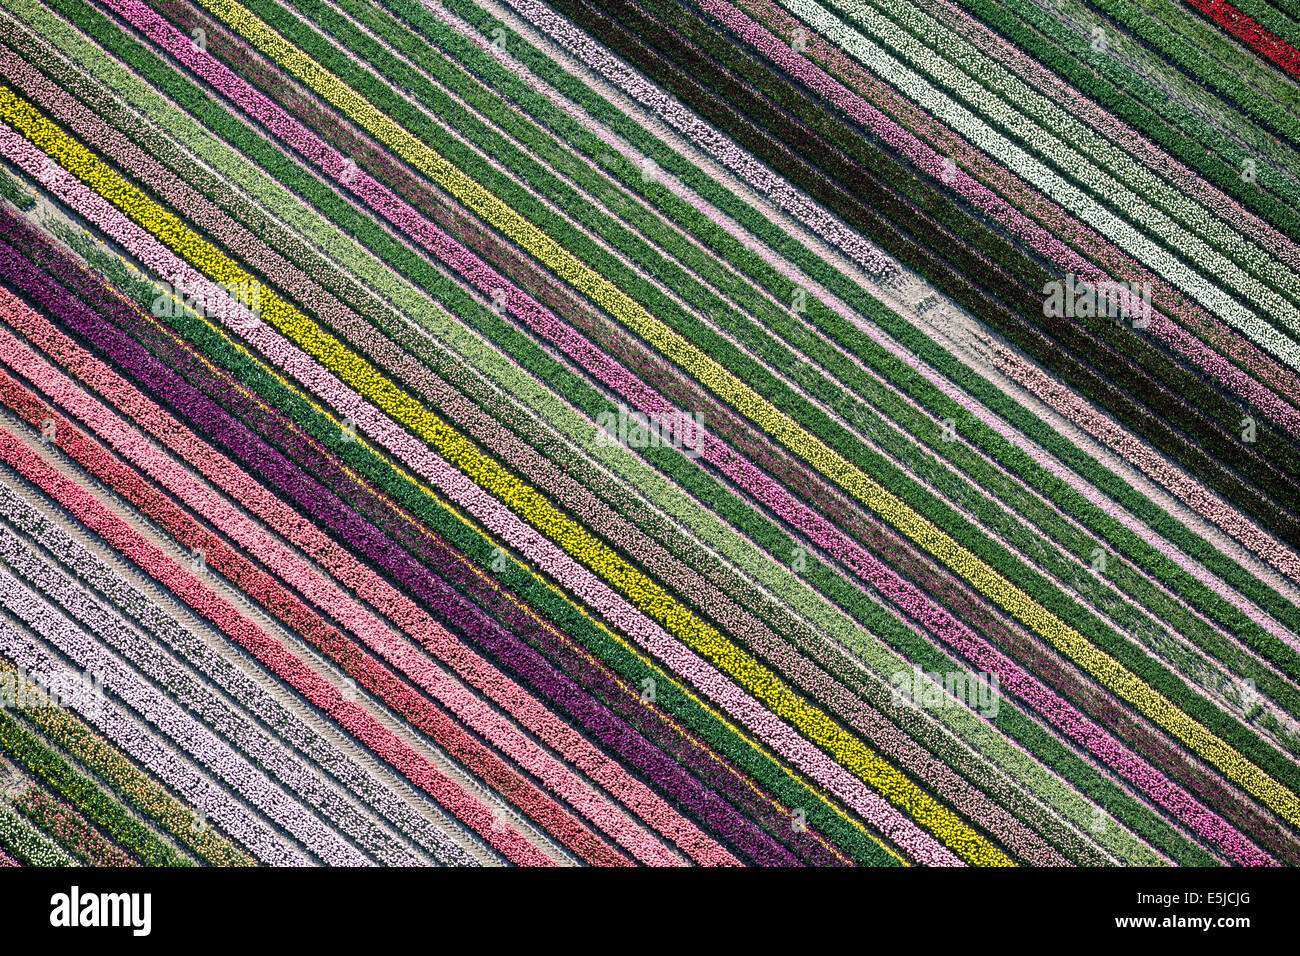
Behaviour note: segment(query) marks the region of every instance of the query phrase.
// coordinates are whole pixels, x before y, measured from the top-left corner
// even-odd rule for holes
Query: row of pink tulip
[[[221,320],[228,322],[276,365],[304,384],[336,410],[436,484],[493,530],[573,589],[593,607],[694,682],[709,688],[721,704],[772,745],[842,797],[874,824],[922,859],[953,863],[957,859],[874,792],[769,713],[762,705],[645,617],[557,547],[539,536],[499,503],[338,381],[335,377],[265,324],[248,329],[247,313],[235,304],[218,305]],[[202,291],[207,301],[220,303],[224,291],[187,266],[104,200],[62,170],[27,152],[31,148],[6,127],[0,131],[0,150],[118,240],[140,261],[173,284]]]
[[[86,861],[87,865],[99,867],[133,867],[139,865],[128,853],[108,840],[88,822],[82,814],[65,802],[55,798],[39,787],[33,787],[15,799],[14,804],[30,821],[71,851],[77,857]]]
[[[395,797],[394,793],[285,707],[277,699],[195,633],[123,578],[115,569],[77,542],[66,530],[44,516],[6,486],[0,485],[0,519],[40,543],[74,578],[95,589],[132,620],[161,647],[166,647],[214,682],[281,739],[287,741],[350,789],[360,801],[382,813],[400,832],[428,849],[438,860],[458,865],[474,865],[477,861],[444,832]]]
[[[82,706],[79,700],[72,700],[69,707],[123,752],[176,792],[201,816],[194,821],[197,827],[209,822],[246,849],[263,864],[274,866],[307,866],[311,863],[304,854],[293,847],[251,809],[204,775],[109,699],[97,706]],[[29,673],[46,675],[52,680],[64,677],[73,681],[77,673],[6,619],[0,619],[0,653]],[[6,451],[22,444],[15,436],[5,431],[0,437],[0,448]]]
[[[336,585],[319,574],[225,500],[153,446],[11,336],[0,331],[0,356],[112,445],[117,452],[139,466],[173,494],[337,620],[477,732],[648,864],[667,865],[681,863],[638,825],[599,796],[574,773],[440,669],[399,640]],[[223,487],[232,500],[244,503],[259,493],[271,498],[264,488],[230,463],[173,420],[158,423],[172,448],[189,460],[206,462],[236,473],[236,479]],[[121,378],[113,389],[100,385],[101,393],[119,392],[118,400],[147,401]],[[451,636],[438,627],[440,643],[452,642]],[[710,862],[725,862],[730,856],[723,851]],[[147,410],[166,419],[171,418],[155,406]],[[113,374],[102,367],[95,372]]]
[[[24,622],[47,643],[55,647],[78,668],[101,677],[106,692],[114,695],[185,753],[319,859],[329,865],[366,865],[370,862],[352,846],[337,837],[287,791],[273,784],[262,770],[184,711],[189,697],[185,680],[164,684],[164,695],[124,664],[93,637],[112,640],[95,626],[88,634],[30,592],[10,572],[0,571],[0,602],[16,618]],[[59,588],[59,598],[72,601],[76,610],[68,609],[65,613],[90,610],[90,597],[75,589]],[[97,625],[106,623],[103,615],[95,615]]]
[[[998,347],[996,354],[999,368],[1042,399],[1066,419],[1080,426],[1106,444],[1143,472],[1170,491],[1200,515],[1233,537],[1293,581],[1300,583],[1300,559],[1294,552],[1240,513],[1223,499],[1207,490],[1197,481],[1169,463],[1166,458],[1120,428],[1081,399],[1009,350]]]

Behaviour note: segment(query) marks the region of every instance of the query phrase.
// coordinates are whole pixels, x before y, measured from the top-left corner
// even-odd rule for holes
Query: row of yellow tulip
[[[244,37],[551,269],[791,450],[936,557],[1131,704],[1292,823],[1300,827],[1300,800],[1235,750],[915,511],[794,421],[571,254],[535,226],[373,106],[367,100],[291,44],[235,0],[202,0],[203,4]],[[628,579],[613,582],[655,617],[668,610],[644,594],[626,590],[640,587]],[[577,527],[578,537],[557,541],[583,562],[586,533]],[[670,618],[674,630],[687,623]]]
[[[790,690],[780,678],[674,600],[650,580],[452,428],[398,388],[372,366],[276,294],[264,290],[260,315],[352,388],[420,436],[478,484],[628,597],[640,610],[667,628],[830,754],[835,760],[970,862],[981,865],[1011,865],[1009,857],[815,706]],[[0,118],[95,191],[218,284],[251,283],[255,279],[174,215],[152,201],[26,102],[0,86]]]

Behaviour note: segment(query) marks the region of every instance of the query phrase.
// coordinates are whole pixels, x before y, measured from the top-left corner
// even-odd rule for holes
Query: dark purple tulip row
[[[309,474],[319,476],[328,471],[345,478],[340,465],[272,409],[258,403],[187,348],[154,327],[163,360],[150,356],[139,344],[31,268],[30,261],[5,248],[5,267],[9,282],[48,309],[99,354],[134,377],[177,415],[188,419],[202,434],[222,445],[339,540],[367,558],[409,592],[426,601],[435,616],[469,638],[583,723],[589,734],[631,764],[695,816],[756,861],[772,865],[787,865],[796,862],[783,847],[711,792],[502,625],[508,623],[531,630],[534,640],[546,629],[516,608],[511,621],[498,622],[416,561]],[[141,331],[141,316],[107,290],[94,288],[92,278],[61,257],[46,255],[40,259],[60,280],[115,320]],[[315,458],[298,467],[266,443],[190,383],[203,379],[231,398],[243,399],[243,412],[258,416],[263,427],[280,429],[289,446],[296,435],[301,451]],[[463,585],[474,576],[451,550],[426,532],[420,536],[427,556],[442,571],[455,573]],[[16,239],[15,220],[6,213],[0,216],[0,235]]]
[[[759,641],[766,635],[766,656],[788,673],[792,671],[805,687],[812,686],[840,712],[849,714],[850,723],[861,728],[865,721],[871,724],[873,739],[885,739],[887,748],[901,750],[901,758],[945,797],[972,819],[982,820],[999,831],[1012,834],[1012,840],[1021,855],[1049,864],[1061,861],[1028,826],[990,802],[958,777],[954,770],[927,751],[900,737],[878,711],[873,711],[835,682],[829,687],[808,658],[792,658],[776,636],[760,626]],[[429,386],[430,378],[419,369],[413,372],[426,386],[420,390],[424,396],[445,407],[449,401],[445,387]],[[489,421],[486,427],[499,433],[486,439],[490,447],[509,449],[515,442],[502,438],[497,422]],[[483,419],[482,413],[461,401],[459,410],[451,409],[452,418],[462,422],[467,416]],[[585,514],[594,511],[589,493],[581,504],[566,503]],[[730,605],[733,618],[746,615],[715,591],[715,600]],[[228,230],[218,217],[204,220],[224,235]],[[551,475],[551,481],[541,479],[544,487],[563,480],[563,475]],[[476,430],[472,424],[470,430],[482,439],[482,427]],[[661,550],[659,556],[671,562],[670,558]],[[679,585],[679,590],[689,592],[692,588]],[[1000,790],[1012,792],[1003,782]],[[644,555],[636,555],[642,564],[646,559]],[[539,463],[533,460],[534,472]],[[518,453],[525,454],[522,445]]]
[[[287,85],[276,72],[252,64],[256,62],[256,58],[252,56],[241,56],[237,54],[244,51],[227,50],[221,40],[220,31],[216,30],[212,32],[216,42],[210,44],[209,50],[213,52],[224,53],[223,58],[233,67],[239,67],[247,78],[259,80],[267,91],[276,95],[276,98],[286,105],[294,104],[300,107],[309,102],[309,98],[295,91],[285,89]],[[368,162],[376,158],[365,154],[366,144],[355,137],[348,147],[352,154],[363,158],[363,162]],[[795,489],[804,493],[808,500],[822,501],[827,499],[821,496],[830,490],[822,486],[820,491],[811,491],[807,489]],[[334,132],[339,129],[341,125],[321,122],[319,128],[324,132],[328,131],[333,135],[342,136],[343,134]],[[700,407],[700,397],[697,392],[695,397],[685,400],[682,407]],[[715,408],[706,414],[713,420],[729,416]],[[634,367],[642,367],[646,357],[643,353],[634,360]],[[327,114],[318,108],[314,118],[319,122],[327,118]],[[776,473],[788,479],[788,472],[782,468],[777,468]],[[1173,752],[1167,747],[1163,747],[1166,758]],[[416,188],[420,187],[410,178],[407,182]],[[995,620],[985,612],[984,617],[988,620]],[[341,148],[345,144],[335,140]],[[581,323],[590,326],[590,321]],[[627,342],[626,337],[621,337],[623,342]],[[586,310],[575,310],[584,314]],[[416,199],[415,195],[406,198]],[[660,362],[655,365],[662,367]],[[752,451],[749,447],[745,451]],[[423,191],[428,195],[428,191]]]

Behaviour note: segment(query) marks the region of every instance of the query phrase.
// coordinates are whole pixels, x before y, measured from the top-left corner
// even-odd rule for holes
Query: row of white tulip
[[[1050,130],[1081,153],[1094,159],[1103,183],[1113,177],[1133,191],[1164,208],[1187,227],[1295,301],[1300,301],[1300,277],[1208,210],[1138,164],[1127,153],[1097,135],[1084,124],[975,47],[905,0],[890,3],[886,9],[875,0],[871,5],[918,36],[931,51],[943,51],[946,59],[1001,95],[1042,129]],[[866,7],[856,0],[830,0],[834,5],[851,14]],[[1121,209],[1129,208],[1121,196],[1115,199]],[[1070,171],[1078,174],[1080,168],[1071,164]],[[904,36],[891,28],[889,34]]]
[[[537,0],[505,0],[521,15],[604,79],[614,85],[686,138],[697,148],[732,172],[744,183],[762,194],[784,212],[796,219],[817,236],[846,255],[871,275],[885,277],[897,273],[897,263],[855,231],[694,114]]]
[[[28,865],[42,867],[68,867],[79,866],[77,862],[4,801],[0,801],[0,848],[7,848],[11,854],[23,860]]]
[[[1300,346],[1286,334],[1259,317],[1214,283],[1151,240],[1127,220],[1115,214],[994,129],[967,107],[939,89],[859,32],[846,25],[812,0],[780,0],[781,4],[963,136],[1089,224],[1287,364],[1300,369]],[[1061,166],[1079,170],[1088,187],[1104,193],[1101,182],[1087,177],[1085,161],[1045,130],[1014,116],[1011,108],[914,39],[899,37],[899,45],[945,89],[959,94],[969,103],[1013,129],[1040,154]],[[1209,271],[1218,282],[1229,284],[1241,291],[1253,288],[1270,301],[1274,315],[1293,314],[1295,309],[1274,293],[1269,293],[1239,270],[1126,190],[1130,209],[1146,208],[1141,217],[1144,223],[1179,249],[1197,254],[1198,262],[1210,261]],[[878,35],[890,32],[881,17],[863,12],[862,21]],[[1283,323],[1300,332],[1300,324],[1292,317]]]

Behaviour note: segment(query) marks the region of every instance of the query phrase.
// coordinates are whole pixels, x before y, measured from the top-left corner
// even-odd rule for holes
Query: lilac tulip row
[[[0,604],[79,667],[101,676],[106,690],[147,721],[193,759],[328,865],[368,865],[367,858],[328,830],[310,811],[265,776],[251,761],[230,747],[181,708],[191,706],[195,688],[173,668],[167,676],[177,681],[164,684],[166,695],[158,692],[117,657],[21,585],[13,575],[0,570]],[[92,612],[90,598],[74,588],[60,588],[52,582],[66,613],[87,615],[85,622],[99,639],[113,644],[113,638],[124,639],[125,629],[114,627],[107,614]],[[4,540],[0,533],[0,551],[9,551]],[[111,627],[115,634],[105,634],[101,627]],[[255,759],[270,754],[249,753]]]
[[[246,807],[194,769],[190,763],[127,715],[111,700],[100,706],[72,709],[122,751],[144,766],[147,770],[180,795],[202,815],[194,824],[201,827],[209,821],[251,852],[263,864],[275,866],[305,866],[311,864],[304,855],[292,848],[271,828]],[[26,671],[54,677],[76,673],[22,633],[9,620],[0,619],[0,652]]]
[[[175,701],[233,745],[237,753],[266,772],[274,775],[288,793],[297,795],[377,861],[385,865],[418,865],[419,858],[387,836],[300,760],[285,753],[284,747],[229,705],[164,652],[142,638],[94,602],[67,579],[59,575],[5,526],[0,525],[0,552],[8,567],[126,659],[134,668],[164,690],[168,699]],[[348,866],[359,859],[350,847],[342,851],[334,840],[323,843],[331,853],[331,860]],[[322,826],[310,835],[319,842],[328,837]]]

